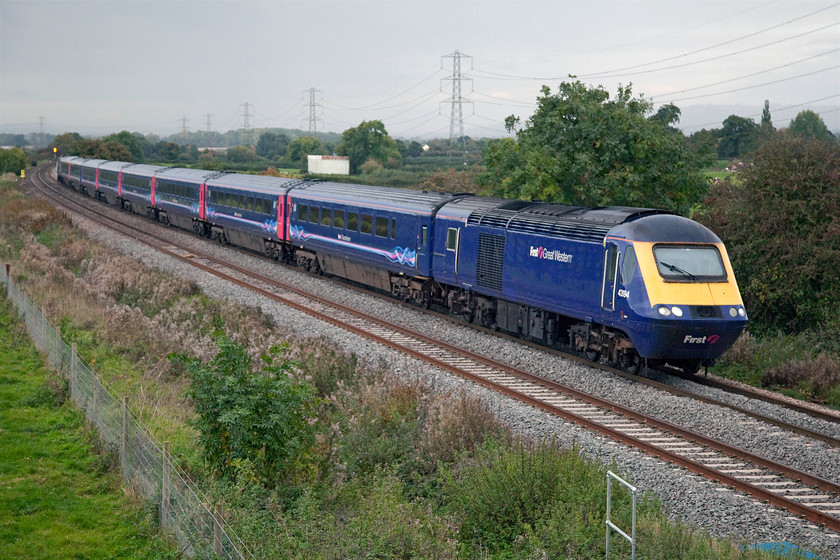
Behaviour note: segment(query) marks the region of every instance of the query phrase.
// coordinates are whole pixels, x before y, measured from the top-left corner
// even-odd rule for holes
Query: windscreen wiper
[[[670,270],[687,276],[693,280],[697,280],[697,277],[691,273],[675,265],[661,261],[658,262]]]

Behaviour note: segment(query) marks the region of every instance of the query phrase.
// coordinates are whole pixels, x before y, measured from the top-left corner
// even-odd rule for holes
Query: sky
[[[619,86],[631,86],[633,94],[650,100],[655,109],[670,102],[681,108],[680,128],[687,133],[719,126],[732,113],[758,122],[767,99],[775,127],[785,127],[802,109],[817,111],[831,130],[840,132],[840,2],[833,0],[527,0],[417,1],[413,0],[139,1],[135,0],[83,1],[0,0],[0,132],[102,135],[123,130],[165,136],[183,131],[278,127],[309,130],[312,111],[316,131],[341,132],[366,120],[381,120],[393,138],[423,140],[461,133],[476,138],[505,136],[504,118],[515,114],[524,123],[534,113],[542,85],[554,91],[570,75],[592,87],[601,86],[614,97]]]

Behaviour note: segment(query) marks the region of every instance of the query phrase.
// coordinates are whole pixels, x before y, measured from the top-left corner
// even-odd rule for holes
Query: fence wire
[[[183,470],[171,461],[167,446],[163,445],[139,423],[128,407],[99,378],[62,338],[59,330],[50,323],[43,313],[14,283],[6,267],[0,265],[0,282],[5,284],[7,297],[15,307],[36,347],[44,353],[50,365],[68,381],[71,400],[84,412],[88,422],[95,426],[108,449],[118,453],[122,474],[126,482],[142,495],[158,504],[158,515],[163,533],[174,536],[180,550],[190,557],[237,560],[254,558],[244,545],[197,487],[186,477]]]

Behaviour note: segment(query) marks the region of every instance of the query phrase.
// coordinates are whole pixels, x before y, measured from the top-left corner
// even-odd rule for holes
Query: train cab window
[[[620,271],[620,276],[621,282],[625,285],[629,284],[632,279],[637,267],[637,260],[633,246],[628,246],[625,252]]]
[[[319,223],[320,209],[319,207],[310,207],[309,218],[309,222],[312,223],[317,224]]]
[[[655,245],[653,251],[658,270],[663,280],[671,282],[726,282],[727,276],[718,248],[712,245],[701,246],[681,245],[677,246]]]
[[[333,215],[333,226],[336,228],[344,228],[345,224],[345,214],[344,210],[334,210]]]
[[[326,226],[331,226],[332,221],[332,217],[331,210],[325,207],[322,211],[321,221],[321,225]]]
[[[446,247],[447,250],[454,251],[456,250],[458,238],[458,230],[455,228],[448,228]]]
[[[614,245],[610,245],[608,251],[608,256],[606,268],[607,281],[612,283],[615,279],[616,265],[618,254],[617,247]]]
[[[395,239],[396,235],[396,228],[397,222],[396,224],[396,219],[392,218],[391,223],[390,237],[392,240]]]
[[[308,207],[307,205],[299,204],[298,207],[298,220],[302,222],[304,222],[308,220]]]
[[[388,217],[377,217],[376,222],[375,235],[381,237],[388,237]]]
[[[362,214],[361,219],[361,233],[365,233],[370,234],[373,230],[373,215]]]
[[[347,217],[347,223],[346,228],[351,231],[358,231],[358,213],[354,212],[348,212]]]

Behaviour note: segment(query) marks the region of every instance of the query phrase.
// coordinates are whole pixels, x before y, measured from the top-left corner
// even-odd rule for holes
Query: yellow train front
[[[659,214],[620,224],[611,230],[604,240],[605,258],[604,286],[602,292],[602,324],[626,333],[639,356],[645,358],[649,367],[671,366],[691,373],[711,364],[734,343],[747,324],[747,316],[725,247],[714,233],[694,221],[673,215]]]

